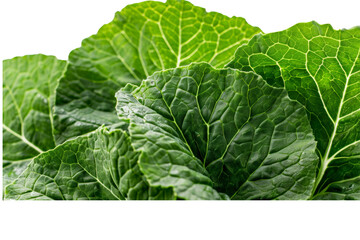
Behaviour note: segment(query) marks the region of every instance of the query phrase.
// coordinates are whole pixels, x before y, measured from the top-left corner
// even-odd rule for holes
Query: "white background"
[[[60,1],[48,0],[1,0],[0,7],[1,29],[0,37],[1,45],[0,54],[3,59],[29,54],[41,53],[56,56],[61,59],[67,59],[69,53],[72,49],[80,47],[82,39],[96,33],[102,25],[109,22],[113,19],[115,12],[120,10],[127,5],[139,1],[129,0],[64,0]],[[240,16],[245,18],[251,25],[260,27],[266,33],[283,30],[299,22],[305,22],[314,20],[322,24],[331,23],[335,29],[350,28],[356,25],[360,25],[360,0],[349,1],[345,0],[338,1],[299,0],[301,1],[281,0],[274,1],[266,0],[191,0],[193,4],[204,7],[209,11],[216,11],[229,16]]]
[[[226,239],[359,239],[359,230],[360,202],[306,202],[302,201],[274,202],[257,201],[227,202],[104,202],[0,202],[0,234],[2,239],[102,239]],[[81,40],[95,33],[102,25],[111,21],[115,12],[127,5],[139,1],[123,0],[104,0],[100,1],[70,0],[55,1],[45,0],[0,0],[0,60],[28,54],[42,53],[56,56],[61,59],[66,59],[71,50],[81,45]],[[238,0],[191,0],[193,4],[204,7],[209,11],[216,11],[229,16],[242,16],[252,25],[260,27],[265,33],[283,30],[299,22],[316,21],[322,24],[329,23],[336,29],[349,28],[360,24],[360,1],[327,1],[305,0],[300,1]]]

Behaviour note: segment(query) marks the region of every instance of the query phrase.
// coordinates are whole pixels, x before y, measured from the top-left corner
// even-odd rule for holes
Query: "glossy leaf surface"
[[[93,130],[103,124],[111,124],[117,121],[114,111],[116,100],[114,96],[117,91],[128,83],[139,85],[141,81],[151,75],[156,71],[202,61],[208,62],[217,67],[222,67],[233,54],[237,47],[246,42],[254,35],[260,32],[259,28],[250,26],[243,18],[235,17],[230,18],[215,12],[207,13],[203,8],[197,7],[186,1],[170,0],[165,3],[150,1],[129,5],[120,12],[116,13],[114,20],[100,29],[98,33],[84,40],[81,47],[70,52],[68,69],[57,90],[56,105],[56,119],[57,141],[60,143],[70,138]]]
[[[143,177],[137,165],[138,155],[131,146],[129,138],[127,134],[121,130],[115,130],[110,132],[103,128],[101,128],[89,134],[69,141],[52,150],[41,154],[32,161],[22,175],[13,183],[6,188],[6,199],[29,200],[29,199],[48,200],[106,200],[143,199],[174,199],[171,189],[167,189],[151,188]]]
[[[146,149],[147,154],[140,157],[140,168],[151,184],[166,187],[170,184],[177,190],[189,184],[189,180],[194,182],[200,180],[206,182],[212,180],[214,188],[234,199],[307,199],[311,194],[315,178],[315,172],[318,161],[315,151],[316,144],[304,108],[298,103],[289,99],[285,90],[271,87],[258,75],[230,69],[217,70],[204,63],[158,72],[142,82],[139,87],[129,85],[117,93],[117,109],[119,117],[130,121],[129,130],[134,148],[144,151]],[[204,189],[196,189],[197,194],[203,193]],[[210,176],[208,180],[201,175]]]
[[[350,198],[360,198],[358,193],[360,174],[360,56],[360,27],[347,30],[335,30],[329,25],[320,25],[314,22],[298,24],[284,31],[256,36],[247,44],[239,48],[235,54],[235,58],[228,66],[244,70],[254,71],[262,76],[271,84],[275,86],[285,86],[289,93],[290,98],[297,100],[305,106],[318,144],[318,153],[321,159],[321,163],[314,193],[321,192],[322,199],[340,194],[340,198],[346,198],[346,195],[355,192]],[[340,193],[332,193],[337,188]]]

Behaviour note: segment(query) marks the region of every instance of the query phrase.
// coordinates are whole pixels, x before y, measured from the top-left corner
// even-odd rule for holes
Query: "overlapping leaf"
[[[277,86],[285,86],[291,98],[297,100],[305,106],[318,144],[318,153],[321,158],[321,163],[314,191],[321,192],[314,198],[329,199],[359,199],[360,159],[360,33],[359,27],[347,30],[335,30],[329,25],[320,25],[314,22],[298,24],[284,31],[256,36],[246,45],[239,48],[235,54],[235,58],[228,66],[244,70],[254,71],[262,76],[271,84]]]
[[[55,147],[55,142],[53,134],[53,130],[52,107],[54,106],[55,88],[66,66],[66,61],[59,60],[52,56],[38,55],[28,55],[30,56],[18,57],[3,61],[3,186],[9,183],[21,174],[33,157],[44,151]]]
[[[56,98],[56,119],[57,141],[60,143],[69,138],[91,131],[103,124],[111,124],[117,121],[114,111],[116,101],[114,95],[117,90],[129,83],[138,84],[148,76],[159,70],[185,65],[193,62],[206,61],[217,67],[222,67],[233,54],[237,47],[246,42],[255,34],[260,32],[259,28],[250,26],[243,18],[236,17],[230,18],[215,12],[208,13],[202,8],[194,6],[187,1],[170,0],[165,3],[149,1],[127,6],[122,11],[117,13],[113,21],[103,26],[98,33],[84,40],[81,47],[71,52],[69,59],[69,64],[65,77],[61,79]]]
[[[64,200],[93,199],[115,200],[138,199],[360,199],[360,27],[337,31],[329,25],[320,25],[314,22],[298,24],[284,31],[254,36],[261,30],[248,24],[244,19],[235,17],[229,18],[217,13],[210,13],[183,0],[169,0],[165,3],[151,1],[130,5],[116,14],[114,20],[100,29],[98,33],[84,40],[81,47],[71,52],[65,75],[66,61],[61,61],[52,56],[34,55],[5,60],[3,64],[3,170],[6,199],[47,199]],[[238,46],[235,57],[227,66],[232,68],[222,69]],[[55,89],[61,76],[60,82],[55,99]]]
[[[230,195],[232,199],[305,199],[310,196],[315,177],[315,168],[318,160],[315,151],[315,142],[305,112],[301,105],[289,99],[285,90],[271,87],[260,77],[255,74],[228,69],[217,70],[206,64],[192,64],[192,65],[156,73],[143,82],[139,87],[129,85],[117,93],[118,104],[117,109],[122,127],[127,126],[128,134],[122,130],[109,131],[103,128],[69,141],[36,157],[20,177],[6,188],[6,199],[159,199],[228,199]]]
[[[140,168],[148,180],[152,185],[166,187],[173,186],[176,192],[180,192],[192,182],[207,181],[199,173],[210,176],[216,189],[236,199],[305,199],[309,197],[314,183],[316,165],[318,161],[315,151],[316,146],[305,111],[300,104],[289,99],[285,90],[273,88],[266,84],[264,80],[256,74],[227,69],[216,70],[207,64],[192,64],[188,66],[159,72],[143,81],[139,88],[129,85],[117,93],[118,104],[117,109],[119,117],[130,120],[129,130],[134,148],[146,152],[139,160]],[[198,195],[205,190],[191,186]]]
[[[129,138],[127,134],[121,130],[115,130],[110,132],[103,128],[101,128],[89,134],[67,142],[50,151],[44,153],[35,158],[21,176],[13,183],[6,188],[6,198],[23,200],[27,199],[48,200],[113,200],[136,199],[174,199],[171,189],[163,189],[150,187],[139,170],[137,163],[138,155],[131,146]]]

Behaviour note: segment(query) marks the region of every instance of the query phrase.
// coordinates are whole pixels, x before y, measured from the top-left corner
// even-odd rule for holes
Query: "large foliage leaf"
[[[3,61],[3,185],[6,185],[16,178],[26,167],[32,158],[42,152],[55,147],[55,142],[53,134],[53,128],[52,107],[54,106],[55,88],[64,70],[66,65],[66,61],[59,60],[52,56],[38,55],[31,55],[27,56],[19,57]]]
[[[33,160],[19,178],[13,183],[7,186],[6,191],[6,199],[15,199],[19,200],[32,199],[47,200],[51,199],[56,200],[97,200],[152,199],[173,199],[174,196],[171,189],[162,189],[149,187],[148,183],[143,177],[137,164],[139,153],[135,152],[131,146],[129,138],[127,134],[121,130],[115,130],[110,132],[103,128],[101,128],[89,134],[69,141],[61,145],[50,151],[41,154]]]
[[[359,191],[360,187],[360,72],[360,27],[347,30],[335,30],[329,25],[320,25],[314,22],[298,24],[284,31],[256,36],[246,45],[241,46],[237,51],[234,59],[228,66],[244,70],[254,71],[262,76],[271,84],[278,86],[285,86],[291,98],[297,100],[305,106],[318,144],[318,153],[321,159],[321,163],[314,191],[320,192],[319,198],[326,199],[343,198],[360,199]]]
[[[165,3],[150,1],[129,5],[120,12],[116,13],[114,20],[100,29],[98,33],[84,40],[81,47],[72,51],[69,57],[69,64],[66,74],[60,82],[56,99],[56,117],[57,141],[60,143],[69,138],[91,131],[103,124],[111,124],[118,121],[114,110],[116,101],[113,94],[128,83],[139,84],[144,79],[158,70],[176,67],[194,62],[205,61],[217,67],[222,67],[233,54],[237,47],[246,42],[255,34],[260,32],[259,28],[250,26],[243,18],[235,17],[230,18],[215,12],[208,13],[202,8],[194,6],[188,2],[180,0],[170,0]]]
[[[289,99],[285,90],[271,87],[258,75],[230,69],[217,70],[204,63],[158,72],[142,82],[139,87],[129,85],[117,93],[118,104],[117,109],[119,117],[129,121],[129,132],[132,137],[132,143],[135,149],[147,153],[141,155],[139,162],[140,168],[150,183],[155,186],[168,187],[173,186],[176,192],[188,191],[194,189],[194,194],[204,194],[204,184],[200,186],[193,184],[198,181],[207,183],[206,174],[210,177],[218,191],[225,193],[233,199],[307,199],[311,194],[315,179],[315,172],[318,159],[315,152],[316,144],[304,108],[298,103]]]

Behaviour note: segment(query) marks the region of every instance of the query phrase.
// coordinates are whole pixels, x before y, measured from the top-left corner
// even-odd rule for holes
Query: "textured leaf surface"
[[[29,165],[26,171],[12,184],[6,187],[6,199],[37,199],[46,200],[50,199],[59,200],[104,200],[108,199],[113,200],[136,199],[174,199],[171,189],[167,189],[151,188],[143,177],[137,164],[139,154],[135,152],[131,146],[129,138],[127,134],[121,130],[117,130],[110,132],[103,128],[101,128],[92,133],[69,141],[52,150],[44,153],[35,158]]]
[[[116,13],[114,20],[100,29],[98,33],[84,40],[81,47],[71,52],[69,59],[69,65],[65,77],[61,79],[56,98],[56,117],[57,141],[61,143],[68,138],[88,132],[103,124],[111,124],[117,121],[114,111],[116,101],[114,96],[117,91],[128,83],[139,84],[144,79],[156,71],[188,64],[194,62],[204,61],[221,68],[233,54],[236,48],[250,39],[254,34],[259,33],[260,29],[249,25],[243,18],[230,18],[215,12],[208,13],[202,8],[196,7],[185,1],[170,0],[165,3],[150,1],[129,5],[120,12]]]
[[[285,86],[291,98],[297,100],[305,106],[318,144],[318,152],[321,158],[321,164],[316,183],[317,191],[321,193],[321,198],[331,198],[338,195],[342,198],[359,198],[360,160],[360,28],[358,27],[348,30],[335,30],[329,25],[320,25],[314,22],[298,24],[284,31],[256,36],[246,45],[241,46],[237,51],[234,59],[228,66],[244,70],[252,70],[264,77],[269,83],[278,86]]]
[[[117,109],[119,116],[130,120],[129,132],[135,149],[140,149],[146,153],[141,156],[140,167],[149,181],[155,185],[165,186],[173,184],[176,192],[194,178],[206,183],[210,180],[202,176],[209,176],[214,184],[215,189],[230,196],[234,199],[307,199],[310,195],[314,183],[316,166],[318,159],[315,152],[316,144],[304,109],[300,104],[289,99],[285,90],[271,87],[258,75],[230,69],[217,70],[204,63],[158,72],[141,83],[140,87],[129,85],[117,93],[118,104]],[[203,193],[205,189],[196,189],[197,194]]]
[[[317,200],[359,200],[360,198],[360,182],[359,177],[358,177],[351,179],[347,179],[343,181],[339,180],[332,183],[328,185],[327,186],[323,191],[312,198],[312,199]]]
[[[126,89],[122,90],[117,93],[118,103],[118,110],[120,118],[130,118],[130,123],[129,130],[134,148],[142,152],[139,160],[140,168],[149,181],[151,185],[167,188],[172,187],[178,198],[185,199],[207,199],[218,200],[224,197],[212,188],[213,183],[209,177],[207,172],[199,159],[195,157],[187,146],[181,139],[181,135],[174,129],[174,123],[153,111],[153,110],[142,105],[129,93],[132,86],[127,85]]]
[[[18,176],[24,170],[31,159],[43,151],[53,148],[55,145],[55,141],[53,135],[52,108],[54,104],[55,88],[64,70],[66,65],[66,61],[59,60],[52,56],[38,55],[30,55],[28,56],[18,57],[3,61],[3,177],[3,185],[7,185]]]

